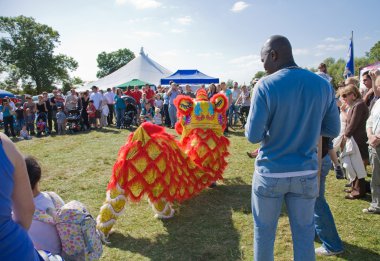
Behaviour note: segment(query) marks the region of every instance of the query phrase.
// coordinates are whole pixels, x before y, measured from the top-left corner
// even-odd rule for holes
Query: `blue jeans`
[[[318,194],[317,178],[317,174],[287,178],[276,178],[266,177],[256,174],[254,176],[252,190],[252,209],[254,220],[254,260],[259,261],[274,261],[274,256],[273,251],[276,231],[279,218],[284,200],[287,208],[291,229],[293,241],[294,261],[311,261],[315,260],[314,241],[315,232],[314,223],[314,210],[315,200]]]
[[[320,183],[319,196],[316,200],[314,212],[315,228],[316,233],[322,242],[324,248],[331,252],[338,252],[343,250],[343,245],[341,240],[338,234],[335,224],[334,219],[328,204],[324,195],[325,193],[325,188],[326,176],[328,175],[331,165],[331,161],[329,155],[326,155],[322,161]]]
[[[231,105],[228,110],[229,111],[228,114],[228,122],[229,126],[230,126],[234,125],[231,123],[236,123],[237,121],[237,113],[239,108],[237,107],[239,106],[234,105],[234,103],[232,104]],[[234,118],[234,121],[231,120]]]
[[[126,109],[124,108],[116,108],[116,127],[120,128],[121,127],[124,125],[124,114]]]
[[[172,104],[169,104],[169,108],[168,108],[170,120],[171,122],[171,127],[174,127],[176,122],[177,122],[177,111],[176,107]]]
[[[23,128],[21,127],[25,126],[25,119],[18,119],[17,121],[16,119],[17,125],[17,132],[18,132]]]

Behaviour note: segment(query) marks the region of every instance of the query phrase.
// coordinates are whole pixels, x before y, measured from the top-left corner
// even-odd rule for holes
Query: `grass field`
[[[246,156],[246,152],[256,147],[246,141],[242,130],[238,130],[228,135],[231,142],[230,150],[229,165],[224,175],[224,180],[218,183],[217,188],[205,190],[198,196],[179,205],[175,205],[176,214],[171,220],[158,220],[153,218],[153,213],[145,200],[137,204],[129,205],[114,227],[115,231],[110,237],[111,244],[104,247],[102,260],[252,260],[253,224],[250,203],[252,174],[254,161]],[[104,130],[63,136],[36,138],[29,141],[21,141],[16,143],[22,153],[35,156],[40,162],[43,168],[43,177],[40,190],[49,190],[57,192],[66,202],[75,199],[85,203],[95,218],[104,200],[106,188],[119,147],[124,143],[129,132],[125,130],[118,130],[111,128],[104,128]],[[336,180],[333,174],[328,176],[326,187],[326,195],[335,218],[338,230],[345,246],[345,252],[337,257],[318,257],[317,260],[350,260],[371,261],[380,260],[380,215],[363,215],[361,209],[368,207],[370,196],[363,200],[348,201],[344,199],[344,180]],[[292,260],[292,243],[286,209],[284,208],[280,218],[275,245],[275,260]],[[321,244],[316,243],[316,248]]]

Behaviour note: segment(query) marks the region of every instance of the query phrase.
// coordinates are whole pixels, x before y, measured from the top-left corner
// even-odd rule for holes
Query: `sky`
[[[248,0],[244,1],[228,0],[75,0],[59,1],[55,0],[0,0],[0,16],[15,16],[22,15],[35,18],[37,22],[49,25],[60,34],[60,44],[55,52],[71,56],[79,63],[78,69],[71,76],[78,76],[86,81],[96,80],[97,65],[96,58],[101,51],[110,52],[125,48],[131,49],[137,57],[141,48],[155,61],[173,72],[179,69],[198,69],[206,74],[226,81],[230,79],[242,83],[249,83],[256,72],[263,69],[260,57],[260,51],[263,44],[271,35],[279,34],[287,37],[291,42],[296,63],[303,67],[315,67],[325,59],[329,57],[346,59],[351,33],[354,32],[354,52],[356,57],[363,57],[380,38],[380,28],[376,21],[379,5],[378,0]]]

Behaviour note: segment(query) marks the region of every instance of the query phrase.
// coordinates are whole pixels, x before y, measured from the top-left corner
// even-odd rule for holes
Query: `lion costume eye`
[[[215,111],[219,113],[223,113],[226,112],[228,104],[226,96],[223,94],[216,94],[211,98],[210,102],[214,104],[215,108]]]
[[[186,115],[190,115],[193,109],[194,105],[194,104],[193,100],[190,97],[181,95],[177,97],[174,102],[178,109],[181,114]]]

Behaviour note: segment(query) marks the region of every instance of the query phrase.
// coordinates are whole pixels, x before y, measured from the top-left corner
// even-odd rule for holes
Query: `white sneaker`
[[[321,256],[330,256],[337,255],[343,253],[343,249],[342,251],[335,252],[331,252],[326,249],[322,246],[320,247],[315,249],[315,254]]]
[[[378,209],[372,208],[374,207],[370,207],[362,210],[363,213],[372,214],[380,214],[380,210]]]

